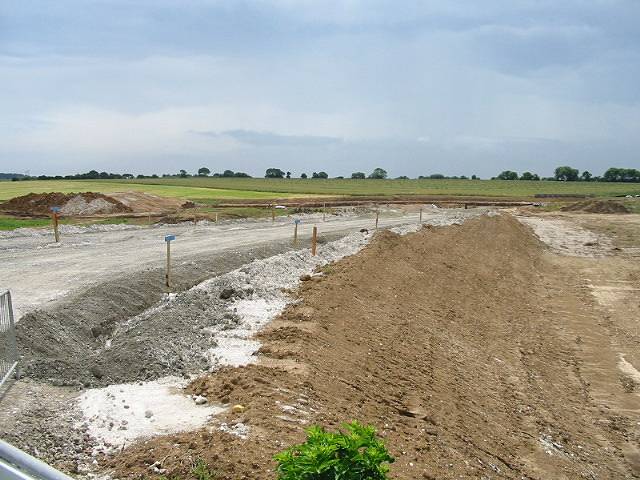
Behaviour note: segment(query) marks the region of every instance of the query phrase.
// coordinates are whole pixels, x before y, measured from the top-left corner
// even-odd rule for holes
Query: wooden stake
[[[326,221],[326,203],[323,203],[323,221]]]
[[[311,252],[312,256],[316,256],[317,244],[317,226],[314,226],[312,232],[312,241]]]
[[[297,245],[297,240],[298,226],[298,222],[294,223],[294,231],[293,244],[296,245]]]
[[[54,211],[53,216],[53,225],[55,242],[59,242],[60,241],[59,236],[59,220],[58,213]]]
[[[171,271],[170,254],[171,256],[170,250],[170,246],[171,242],[170,241],[166,241],[166,268],[165,283],[167,288],[171,288]]]
[[[276,208],[272,207],[271,212],[272,222],[275,222],[275,209]]]
[[[378,229],[379,215],[379,211],[376,211],[376,216],[375,227],[376,231]]]
[[[422,223],[422,218],[423,210],[424,209],[420,208],[419,217],[419,223]]]
[[[218,223],[218,212],[216,212],[215,215],[215,222]]]

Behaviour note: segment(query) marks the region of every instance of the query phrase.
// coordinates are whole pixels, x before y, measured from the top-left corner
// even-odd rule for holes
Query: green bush
[[[344,430],[336,433],[326,432],[323,428],[315,426],[308,429],[306,443],[295,445],[276,455],[275,459],[278,463],[277,471],[279,480],[387,480],[388,464],[394,462],[394,458],[390,455],[382,442],[376,438],[376,431],[374,427],[361,425],[355,421],[343,426]]]

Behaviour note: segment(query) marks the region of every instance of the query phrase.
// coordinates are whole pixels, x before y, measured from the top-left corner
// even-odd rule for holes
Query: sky
[[[137,174],[194,172],[203,165],[214,171],[229,169],[259,176],[273,166],[294,173],[325,171],[332,177],[384,167],[391,176],[432,174],[493,176],[506,169],[551,175],[556,166],[567,165],[599,175],[610,166],[639,168],[640,153],[640,2],[619,0],[434,0],[297,0],[9,0],[0,2],[0,171],[56,175],[96,170]]]

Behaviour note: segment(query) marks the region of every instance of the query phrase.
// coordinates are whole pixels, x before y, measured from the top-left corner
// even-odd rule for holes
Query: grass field
[[[271,192],[314,195],[409,195],[413,194],[430,195],[491,196],[498,197],[531,197],[538,193],[591,194],[598,196],[614,196],[630,194],[640,194],[640,183],[570,182],[540,181],[465,180],[371,180],[331,179],[327,180],[315,179],[284,179],[204,178],[193,177],[184,179],[178,178],[131,180],[132,184],[161,185],[167,186],[218,189],[228,189],[232,191]]]
[[[127,191],[142,191],[161,196],[182,198],[207,203],[228,199],[245,199],[266,200],[278,198],[299,197],[318,195],[349,196],[384,195],[431,195],[529,198],[537,194],[588,194],[605,197],[640,194],[640,183],[524,181],[478,180],[386,180],[314,179],[208,178],[185,178],[144,179],[127,181],[119,180],[64,180],[9,182],[0,182],[0,201],[33,192],[38,193],[56,191],[68,193],[72,192],[91,191],[105,193]]]
[[[178,183],[174,184],[166,183],[156,184],[146,183],[142,184],[133,182],[112,180],[45,180],[41,181],[24,181],[18,182],[0,181],[0,201],[30,193],[61,192],[66,193],[91,191],[105,193],[131,191],[142,191],[160,196],[181,198],[206,202],[228,199],[268,199],[306,196],[299,193],[275,193],[267,190],[255,191],[243,188],[239,189],[216,188]]]

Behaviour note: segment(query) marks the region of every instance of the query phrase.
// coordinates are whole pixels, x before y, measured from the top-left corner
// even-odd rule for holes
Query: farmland
[[[361,196],[384,195],[423,195],[507,197],[517,198],[532,197],[536,194],[570,194],[604,196],[616,196],[630,194],[640,194],[640,184],[593,182],[520,181],[486,180],[458,180],[446,179],[440,180],[426,179],[404,180],[301,179],[221,178],[209,178],[192,177],[188,178],[143,179],[130,181],[130,183],[152,185],[169,185],[173,187],[184,187],[222,189],[229,189],[237,191],[267,192],[315,195],[354,195]]]
[[[362,196],[423,195],[508,198],[529,199],[538,194],[569,194],[608,197],[640,194],[640,184],[630,183],[481,180],[403,180],[297,179],[227,178],[198,177],[122,180],[59,180],[12,182],[0,182],[0,201],[29,193],[56,192],[66,193],[84,191],[107,193],[130,191],[139,191],[157,195],[213,204],[223,200],[272,200],[278,198],[296,198],[314,196]]]

